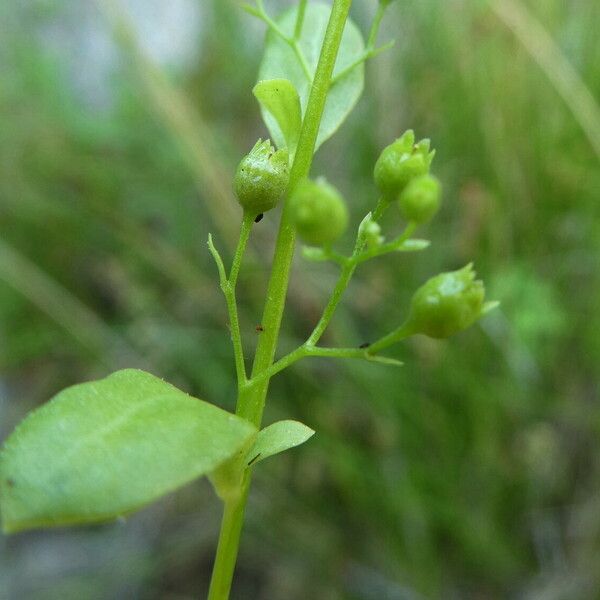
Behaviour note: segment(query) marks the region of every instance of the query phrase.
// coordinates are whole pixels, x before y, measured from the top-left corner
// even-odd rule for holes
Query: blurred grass
[[[337,362],[311,361],[274,380],[267,419],[298,418],[318,430],[313,442],[258,469],[235,592],[235,598],[294,599],[499,598],[594,599],[600,586],[600,397],[598,369],[600,362],[600,170],[596,110],[600,96],[600,5],[595,1],[415,0],[393,4],[381,38],[397,38],[395,48],[369,65],[367,91],[347,125],[317,156],[314,174],[325,174],[346,193],[356,222],[375,200],[370,171],[380,148],[408,127],[432,138],[438,153],[434,167],[446,186],[442,215],[423,233],[435,242],[427,253],[377,262],[362,269],[326,341],[350,345],[373,339],[397,323],[414,287],[432,274],[472,260],[503,308],[477,328],[442,344],[418,338],[397,352],[407,365],[401,370]],[[117,51],[121,61],[108,80],[112,102],[100,108],[80,97],[65,60],[44,37],[48,24],[68,23],[69,6],[36,1],[4,6],[2,15],[0,116],[0,433],[5,434],[30,409],[66,385],[136,361],[202,397],[232,408],[235,388],[224,307],[205,243],[208,232],[219,219],[223,245],[237,225],[227,208],[230,176],[239,158],[264,131],[251,92],[260,55],[261,29],[231,2],[203,2],[205,25],[198,59],[184,70],[154,71],[148,88],[131,39]],[[12,598],[196,598],[205,587],[216,537],[218,507],[205,484],[192,486],[120,526],[72,532],[33,533],[0,542],[0,587]],[[336,270],[297,261],[282,345],[300,342],[316,319]],[[240,279],[243,328],[251,348],[277,219],[269,215],[256,229],[254,253]],[[373,6],[357,1],[353,15],[365,29]],[[64,560],[50,560],[62,547]],[[108,573],[119,582],[107,587]]]

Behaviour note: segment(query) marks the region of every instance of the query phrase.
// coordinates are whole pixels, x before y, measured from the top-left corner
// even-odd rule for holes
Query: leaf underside
[[[267,34],[265,49],[259,72],[258,80],[286,79],[292,82],[299,95],[303,115],[306,109],[311,83],[307,77],[298,58],[289,44],[270,29]],[[315,152],[322,143],[332,136],[355,106],[363,90],[364,84],[364,64],[360,63],[332,85],[329,91],[315,148]],[[331,11],[331,7],[320,3],[310,3],[307,7],[299,44],[305,56],[311,76],[314,77],[323,39]],[[361,33],[352,20],[347,19],[334,71],[333,77],[356,61],[364,53],[364,42]],[[275,118],[263,107],[261,112],[272,138],[278,147],[285,145],[285,138]],[[297,7],[293,7],[281,15],[277,20],[277,24],[286,35],[291,36],[295,26]]]
[[[209,473],[241,449],[257,432],[249,422],[205,402],[195,399],[153,375],[135,369],[125,369],[104,379],[70,387],[56,395],[51,401],[29,414],[6,441],[0,456],[0,505],[4,531],[11,532],[32,528],[107,521],[129,513],[200,476]]]

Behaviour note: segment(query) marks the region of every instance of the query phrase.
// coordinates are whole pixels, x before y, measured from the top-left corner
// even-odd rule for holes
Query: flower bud
[[[475,279],[476,275],[472,267],[472,263],[459,270],[440,274],[432,278],[417,290],[413,297],[406,328],[414,333],[420,333],[433,338],[446,338],[468,327],[484,314],[496,306],[497,302],[484,303],[485,291],[483,282]]]
[[[284,193],[289,180],[288,153],[286,149],[275,151],[271,144],[270,140],[263,141],[259,139],[248,155],[243,158],[237,168],[234,180],[234,187],[237,198],[244,211],[257,215],[265,212],[274,208]]]
[[[305,179],[299,183],[289,199],[292,219],[298,234],[305,243],[316,246],[323,246],[334,242],[342,235],[348,225],[348,212],[344,200],[338,191],[323,178],[319,178],[315,181]]]
[[[438,179],[430,174],[425,174],[411,180],[406,187],[401,193],[398,200],[398,205],[403,216],[408,221],[412,221],[419,225],[427,223],[431,220],[438,210],[440,205],[441,187]]]
[[[374,180],[384,199],[391,201],[397,198],[410,181],[414,178],[428,173],[435,151],[429,151],[430,141],[426,138],[416,144],[413,130],[409,130],[382,151],[374,167]]]
[[[382,245],[384,241],[384,237],[381,233],[381,228],[379,224],[374,221],[370,221],[365,228],[365,240],[368,248],[371,249],[377,248]]]

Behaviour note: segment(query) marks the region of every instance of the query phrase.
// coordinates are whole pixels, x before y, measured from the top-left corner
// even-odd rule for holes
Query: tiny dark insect
[[[359,347],[359,349],[364,349],[368,348],[371,344],[370,342],[363,342]]]
[[[261,213],[257,215],[254,220],[255,223],[258,223],[263,219],[264,213]]]
[[[15,483],[16,482],[12,479],[7,479],[6,481],[6,485],[11,488],[14,487]]]
[[[247,463],[247,466],[250,466],[262,455],[259,453]]]
[[[264,327],[261,325],[257,325],[255,328],[256,332],[259,333],[264,331]]]

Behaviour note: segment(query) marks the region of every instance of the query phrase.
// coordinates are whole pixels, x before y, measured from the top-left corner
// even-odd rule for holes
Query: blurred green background
[[[232,598],[237,600],[600,599],[600,137],[600,4],[595,0],[401,0],[391,5],[380,40],[397,39],[394,48],[368,64],[366,93],[338,135],[319,151],[313,168],[345,192],[356,224],[376,200],[371,170],[380,149],[410,126],[438,149],[434,169],[445,185],[444,210],[423,234],[434,242],[428,252],[379,260],[362,267],[326,337],[327,344],[357,345],[398,325],[413,290],[429,276],[473,260],[492,297],[503,305],[479,325],[444,343],[417,337],[394,352],[407,364],[401,370],[353,362],[304,361],[273,381],[265,422],[295,417],[318,431],[311,442],[257,468]],[[0,6],[0,438],[4,438],[27,412],[66,386],[126,366],[140,366],[205,399],[232,409],[236,392],[225,308],[205,241],[210,230],[228,257],[241,218],[231,194],[231,175],[239,159],[265,131],[252,95],[265,29],[230,0],[121,1],[12,0]],[[206,592],[221,511],[208,483],[201,480],[122,523],[92,528],[36,532],[0,538],[0,599],[192,599]],[[333,266],[309,263],[296,258],[281,350],[301,342],[315,323],[337,272]],[[270,213],[256,228],[238,289],[248,352],[254,347],[278,216]],[[376,7],[375,0],[355,0],[352,16],[365,32]],[[267,6],[274,12],[292,3],[272,0]]]

